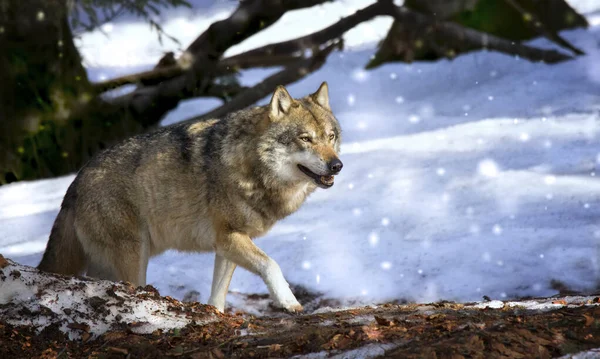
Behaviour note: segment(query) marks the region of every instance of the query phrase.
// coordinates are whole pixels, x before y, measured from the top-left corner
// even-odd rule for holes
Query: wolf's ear
[[[287,113],[292,105],[293,99],[288,92],[284,87],[280,85],[276,89],[273,95],[270,103],[271,115],[274,118],[278,118]]]
[[[328,86],[327,82],[323,82],[320,86],[318,90],[314,93],[311,96],[316,103],[329,110],[330,110],[329,99],[329,93]]]

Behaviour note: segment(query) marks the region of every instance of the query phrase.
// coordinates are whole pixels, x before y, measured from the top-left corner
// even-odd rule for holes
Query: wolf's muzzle
[[[332,174],[336,174],[340,172],[343,166],[343,164],[339,159],[335,158],[336,159],[331,160],[328,165],[329,169],[332,173]]]

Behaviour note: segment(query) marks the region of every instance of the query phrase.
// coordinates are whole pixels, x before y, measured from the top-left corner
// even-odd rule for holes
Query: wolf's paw
[[[298,313],[303,311],[303,307],[298,301],[294,299],[293,301],[286,302],[282,302],[274,301],[274,306],[290,313]]]
[[[297,303],[296,305],[293,305],[287,308],[285,308],[285,310],[291,313],[299,313],[303,311],[303,307],[301,304]]]

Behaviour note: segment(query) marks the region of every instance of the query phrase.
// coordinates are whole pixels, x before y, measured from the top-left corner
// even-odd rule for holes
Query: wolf
[[[292,98],[284,86],[278,86],[272,95],[269,104],[237,111],[222,118],[175,125],[132,137],[99,153],[81,168],[66,192],[38,269],[66,275],[81,275],[115,281],[125,281],[142,286],[146,284],[146,273],[149,259],[169,249],[194,252],[215,252],[212,287],[208,302],[223,313],[230,280],[236,267],[240,266],[262,278],[268,289],[275,306],[291,312],[302,311],[302,306],[294,296],[278,264],[257,246],[253,240],[265,234],[278,221],[298,210],[307,197],[318,188],[327,189],[334,185],[334,176],[341,172],[343,165],[338,155],[341,142],[341,126],[331,110],[327,82],[323,82],[317,91],[301,98]]]

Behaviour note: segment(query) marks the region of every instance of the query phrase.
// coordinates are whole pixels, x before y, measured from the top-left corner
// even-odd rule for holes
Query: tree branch
[[[104,81],[98,82],[92,84],[92,90],[96,93],[102,93],[129,84],[151,83],[156,84],[184,74],[185,68],[179,65],[170,65],[172,66],[160,67],[134,74],[131,74]],[[234,59],[226,58],[220,61],[217,65],[216,75],[232,73],[240,69],[245,69],[259,67],[266,67],[287,66],[297,61],[301,57],[292,55],[279,55],[277,56],[265,56],[247,57]]]
[[[178,123],[188,123],[215,118],[219,118],[231,112],[242,109],[255,103],[270,94],[277,85],[286,85],[297,81],[303,78],[307,75],[319,69],[325,62],[328,56],[340,44],[337,42],[330,45],[326,48],[318,52],[311,57],[299,60],[294,64],[279,72],[270,76],[258,84],[242,92],[230,101],[219,107],[207,113]]]
[[[532,61],[544,61],[553,63],[571,59],[571,57],[558,51],[541,49],[513,42],[450,22],[440,22],[434,18],[406,8],[395,6],[392,0],[380,0],[368,6],[324,29],[296,39],[268,45],[218,61],[226,49],[253,35],[276,21],[287,11],[322,3],[330,0],[248,0],[243,2],[229,18],[213,24],[189,46],[184,55],[191,58],[190,70],[183,70],[181,65],[162,68],[97,84],[95,88],[104,89],[111,83],[117,85],[145,80],[160,81],[156,86],[140,87],[135,91],[114,100],[113,104],[129,109],[147,124],[157,124],[165,113],[175,107],[181,99],[207,95],[207,89],[217,74],[230,72],[234,69],[261,66],[279,66],[292,63],[289,68],[277,74],[285,78],[284,73],[303,61],[303,54],[308,48],[315,53],[324,43],[340,37],[347,31],[359,24],[378,16],[389,15],[405,26],[430,26],[439,35],[447,38],[452,41],[459,41],[471,48],[484,48],[522,57]],[[257,98],[255,101],[265,96],[251,95],[246,90],[240,93],[233,101],[232,108],[243,99]],[[246,106],[253,103],[243,100]]]
[[[223,59],[218,63],[216,73],[230,73],[234,69],[244,69],[258,67],[286,66],[295,62],[302,58],[302,54],[293,54],[308,48],[313,48],[333,39],[337,38],[360,23],[370,20],[376,16],[386,14],[384,2],[377,2],[355,13],[324,29],[303,37],[265,46]],[[175,65],[168,67],[158,68],[97,83],[92,86],[98,93],[128,84],[137,83],[144,81],[161,82],[183,74],[185,70],[180,66]],[[321,3],[326,1],[313,1],[313,3]],[[199,42],[200,36],[195,42]],[[191,44],[188,51],[192,48]]]
[[[217,62],[224,52],[230,47],[237,44],[274,23],[289,10],[311,7],[332,0],[247,0],[240,3],[237,9],[226,19],[214,23],[189,46],[184,54],[191,59],[191,67],[182,74],[161,82],[155,86],[141,87],[130,93],[112,100],[111,104],[130,112],[146,126],[158,123],[166,112],[174,108],[181,99],[196,96],[203,93],[212,80],[217,70]]]
[[[307,49],[311,49],[326,42],[339,37],[349,30],[361,23],[372,19],[377,16],[390,15],[390,6],[394,6],[391,0],[379,1],[358,11],[353,14],[341,19],[336,23],[324,29],[302,37],[290,40],[263,46],[225,59],[224,61],[237,62],[244,62],[245,59],[259,57],[288,55],[305,51]]]
[[[444,21],[438,21],[434,18],[406,8],[392,5],[388,13],[405,26],[431,26],[436,34],[447,37],[448,39],[459,40],[465,47],[490,49],[496,51],[513,55],[517,55],[531,61],[543,61],[549,63],[555,63],[572,59],[572,57],[556,50],[549,50],[541,49],[508,40],[472,29],[464,27],[456,23]]]
[[[527,11],[519,4],[513,0],[503,0],[508,4],[520,13],[522,14],[526,23],[537,32],[551,41],[562,47],[568,49],[577,55],[583,55],[586,53],[581,50],[570,43],[565,39],[557,33],[549,30],[540,19],[538,19],[536,15]]]

